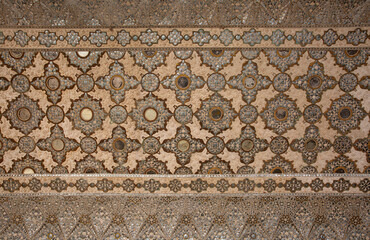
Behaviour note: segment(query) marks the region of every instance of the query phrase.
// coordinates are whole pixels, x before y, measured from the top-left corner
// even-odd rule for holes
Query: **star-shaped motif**
[[[264,163],[259,173],[274,174],[280,174],[293,173],[298,172],[294,169],[293,164],[293,162],[291,161],[286,160],[285,158],[279,155],[275,155],[272,159],[267,161],[263,161]]]
[[[206,129],[215,135],[216,135],[229,128],[232,122],[237,115],[231,104],[231,100],[227,100],[217,93],[215,93],[209,98],[202,100],[201,106],[194,115],[197,117],[201,124],[202,129]]]
[[[238,152],[242,162],[246,164],[253,163],[255,154],[259,152],[264,151],[268,148],[268,144],[267,140],[263,139],[256,138],[256,134],[255,129],[253,126],[248,125],[244,127],[243,127],[239,138],[229,140],[226,145],[227,149],[230,151],[234,152]]]
[[[145,96],[143,100],[135,100],[135,108],[128,114],[136,123],[136,128],[143,130],[150,135],[155,133],[160,130],[166,129],[167,122],[173,114],[169,111],[166,105],[165,101],[149,93],[149,94]]]
[[[27,135],[32,132],[33,129],[39,128],[39,125],[42,119],[44,118],[45,114],[40,108],[38,104],[38,100],[33,100],[26,95],[21,94],[15,100],[9,101],[8,99],[8,109],[2,114],[11,122],[11,128],[14,128]]]
[[[72,101],[72,107],[67,111],[66,115],[72,122],[75,129],[78,129],[85,134],[89,135],[93,133],[97,129],[101,128],[103,121],[108,114],[104,110],[101,104],[101,100],[97,100],[90,96],[84,93],[79,99]]]
[[[121,164],[126,163],[128,154],[129,153],[136,150],[141,146],[139,142],[135,139],[134,140],[130,139],[127,137],[125,129],[119,126],[117,126],[117,127],[113,129],[113,133],[111,138],[102,140],[99,145],[99,146],[103,151],[107,151],[111,152],[113,156],[113,160],[117,163]]]
[[[299,76],[293,81],[293,83],[297,89],[298,88],[305,90],[307,99],[309,102],[316,103],[320,101],[324,91],[334,88],[337,82],[336,82],[334,77],[330,77],[324,74],[324,66],[320,62],[316,61],[314,63],[310,64],[307,75]]]
[[[202,139],[199,139],[193,138],[190,132],[190,128],[186,126],[182,126],[177,129],[177,130],[175,138],[165,140],[163,143],[163,148],[166,152],[170,152],[175,154],[177,162],[182,165],[184,165],[190,162],[191,155],[195,152],[202,152],[205,147],[205,145]]]
[[[3,136],[0,130],[0,162],[4,161],[3,160],[3,156],[6,151],[13,150],[17,147],[17,143],[12,139],[7,138],[3,137]]]
[[[204,79],[192,73],[191,69],[189,64],[183,61],[177,65],[175,74],[171,76],[167,77],[163,79],[162,83],[165,88],[169,88],[176,91],[176,96],[177,100],[184,103],[190,100],[191,91],[197,88],[202,88],[205,83]]]
[[[303,53],[303,51],[299,50],[285,50],[281,49],[277,50],[273,49],[274,50],[266,50],[265,52],[270,64],[272,65],[282,72],[284,72],[294,65],[299,63],[298,62]]]
[[[273,131],[278,134],[283,134],[288,130],[293,128],[298,120],[302,116],[302,112],[298,108],[295,101],[291,99],[286,95],[282,93],[280,93],[273,98],[267,101],[266,107],[263,110],[260,115],[265,122],[267,128]]]
[[[317,158],[319,152],[327,151],[330,149],[331,145],[330,141],[321,137],[320,138],[319,128],[314,125],[309,125],[311,126],[307,127],[303,138],[298,139],[294,139],[290,145],[293,151],[297,151],[301,153],[302,153],[303,161],[307,163],[308,164],[312,164],[316,162]]]
[[[331,126],[339,132],[343,134],[347,134],[349,132],[353,129],[358,128],[361,120],[365,118],[367,114],[363,108],[360,101],[349,94],[344,94],[339,98],[333,101],[330,107],[325,114],[326,118],[329,120]]]
[[[71,89],[74,87],[75,83],[71,78],[67,77],[63,77],[59,72],[58,65],[57,65],[52,62],[47,63],[44,68],[45,70],[44,76],[38,78],[34,78],[31,84],[37,89],[40,89],[46,92],[48,100],[55,104],[61,100],[62,91],[66,90],[67,89]]]
[[[118,62],[117,62],[110,64],[110,70],[109,75],[107,75],[103,77],[98,78],[97,82],[96,83],[99,87],[107,90],[110,91],[111,97],[114,102],[118,104],[124,100],[125,96],[125,92],[136,87],[139,83],[139,81],[134,77],[126,75],[122,64]]]
[[[255,100],[258,91],[262,89],[267,89],[270,85],[272,83],[269,77],[258,74],[257,64],[249,60],[248,62],[243,65],[243,70],[241,74],[231,77],[228,83],[232,88],[236,88],[242,92],[243,96],[243,100],[249,104]]]
[[[152,156],[148,156],[145,160],[140,160],[142,161],[137,160],[137,165],[133,172],[133,173],[140,174],[170,174],[170,171],[167,169],[166,162],[159,161],[156,157]]]
[[[37,142],[37,146],[42,150],[44,151],[48,151],[52,154],[53,160],[59,164],[60,164],[65,161],[67,152],[74,151],[79,147],[79,143],[73,139],[66,138],[63,129],[57,125],[56,125],[51,128],[51,133],[49,137],[45,139],[41,139]]]
[[[94,66],[98,65],[100,58],[103,53],[102,51],[93,51],[89,52],[85,51],[73,51],[71,52],[65,52],[64,54],[66,55],[70,65],[77,67],[80,70],[85,73],[91,69]]]

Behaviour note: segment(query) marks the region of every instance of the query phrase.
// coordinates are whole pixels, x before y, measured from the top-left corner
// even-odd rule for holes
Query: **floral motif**
[[[224,29],[220,34],[219,38],[220,42],[226,46],[227,46],[233,43],[234,37],[233,32],[228,29]]]
[[[226,50],[220,50],[214,49],[216,50],[202,51],[197,51],[200,56],[203,63],[208,66],[212,69],[216,71],[223,69],[223,68],[231,63],[233,58],[236,53],[236,51],[230,50],[224,51]]]
[[[357,29],[353,31],[349,31],[346,38],[348,44],[352,44],[356,46],[360,44],[361,43],[365,43],[367,38],[368,38],[367,31],[368,30],[363,30],[363,31],[359,28],[357,28]]]
[[[26,46],[28,43],[30,39],[26,32],[21,31],[23,30],[17,30],[19,31],[15,32],[14,40],[16,41],[17,45],[20,45],[22,47]]]
[[[56,178],[56,179],[51,181],[50,184],[51,191],[52,190],[54,190],[58,192],[61,192],[67,189],[68,188],[67,181],[65,180],[59,179],[61,178]]]
[[[137,174],[168,174],[170,173],[166,166],[166,162],[159,161],[156,157],[152,156],[148,156],[145,160],[137,160],[137,165],[134,171],[133,172]]]
[[[358,151],[361,151],[366,153],[366,156],[367,162],[370,162],[370,136],[366,137],[368,138],[357,139],[354,144],[354,148]]]
[[[1,52],[0,57],[4,64],[12,69],[18,73],[22,73],[25,69],[33,64],[34,58],[37,54],[34,52],[14,52],[5,51]]]
[[[124,30],[121,30],[121,31],[117,33],[117,37],[116,38],[119,44],[123,46],[125,46],[129,44],[131,40],[131,38],[130,33]]]
[[[135,108],[128,114],[136,123],[136,128],[143,130],[147,133],[151,135],[161,130],[166,129],[166,124],[169,119],[172,115],[172,114],[168,109],[165,102],[152,94],[148,94],[141,100],[135,100]]]
[[[67,57],[67,58],[71,65],[76,67],[85,73],[91,69],[92,67],[97,65],[103,52],[98,51],[90,52],[78,52],[74,51],[72,52],[64,52],[64,53]],[[87,54],[86,56],[84,55]]]
[[[129,153],[136,150],[140,148],[140,144],[135,138],[134,140],[127,138],[126,132],[124,128],[117,126],[117,127],[113,129],[112,137],[101,141],[99,144],[100,148],[104,151],[108,151],[112,153],[113,157],[113,160],[117,163],[122,164],[126,162],[127,160],[128,153]]]
[[[201,29],[197,31],[193,31],[192,42],[195,44],[199,44],[197,45],[202,46],[206,43],[209,43],[211,36],[209,31],[205,31],[202,29]]]
[[[81,37],[80,38],[79,33],[72,30],[69,33],[68,31],[66,38],[65,38],[68,43],[69,44],[74,47],[75,47],[80,43]]]
[[[57,65],[52,62],[47,63],[44,68],[45,69],[44,74],[44,76],[36,78],[33,79],[32,86],[36,88],[37,89],[41,89],[45,91],[48,97],[48,100],[55,104],[59,102],[61,99],[62,91],[66,90],[67,89],[71,89],[74,87],[75,83],[70,77],[64,77],[59,73],[59,69]]]
[[[254,190],[255,186],[255,182],[253,180],[245,179],[244,180],[240,180],[237,185],[238,190],[241,191],[245,192],[246,193]]]
[[[279,29],[278,29],[274,31],[273,32],[270,38],[273,45],[274,44],[276,46],[281,46],[279,45],[284,44],[285,40],[286,36],[285,38],[284,32]]]
[[[305,134],[303,138],[298,139],[294,139],[290,145],[293,151],[297,151],[301,153],[302,153],[303,161],[307,163],[307,164],[311,164],[316,162],[318,153],[320,152],[327,151],[330,149],[331,145],[330,141],[320,137],[319,128],[313,125],[310,125],[310,126],[306,128]]]
[[[296,77],[293,83],[296,88],[302,89],[306,91],[306,96],[308,101],[312,103],[316,103],[320,101],[323,93],[325,91],[328,89],[333,89],[336,84],[335,78],[324,75],[324,65],[317,61],[309,65],[307,74],[302,76]]]
[[[14,178],[10,178],[6,180],[5,179],[2,183],[2,186],[5,191],[14,192],[19,190],[21,186],[20,182],[17,180],[12,179]]]
[[[199,193],[203,191],[206,191],[208,187],[208,183],[205,181],[199,178],[197,180],[193,181],[192,180],[190,186],[191,190],[195,191]]]
[[[163,143],[162,148],[167,152],[171,152],[175,154],[177,162],[182,165],[184,165],[190,162],[191,155],[195,152],[202,152],[205,147],[204,141],[200,139],[196,139],[192,137],[190,132],[190,128],[186,126],[182,126],[177,129],[175,138],[170,139],[166,139]]]
[[[369,50],[365,49],[352,49],[350,50],[332,50],[331,52],[335,59],[336,63],[340,66],[346,71],[350,72],[365,64],[366,64],[368,58]]]
[[[148,71],[151,72],[155,70],[158,67],[164,64],[166,57],[169,53],[168,51],[159,51],[149,50],[146,50],[142,51],[129,51],[130,55],[135,58],[135,63],[143,67]]]
[[[39,160],[36,159],[28,154],[27,153],[24,157],[13,162],[13,165],[9,173],[16,174],[23,174],[24,170],[27,169],[32,169],[34,173],[39,174],[43,174],[48,173],[48,172],[44,166],[43,161]]]
[[[141,34],[139,38],[142,44],[146,44],[146,45],[150,46],[154,44],[158,43],[159,35],[158,37],[158,32],[154,31],[150,30],[152,29],[147,29],[146,32],[141,32]]]
[[[269,77],[258,74],[257,64],[249,60],[248,62],[243,65],[243,69],[241,74],[231,77],[228,82],[230,87],[240,89],[243,95],[243,100],[249,104],[255,100],[258,91],[262,89],[267,89],[272,83]]]
[[[66,156],[67,152],[74,151],[79,147],[79,144],[73,139],[66,138],[63,129],[57,125],[54,125],[51,129],[51,133],[49,137],[45,139],[41,139],[37,142],[37,146],[42,150],[44,151],[48,151],[52,154],[53,160],[59,164],[60,164],[66,160]]]
[[[139,81],[133,76],[129,76],[125,74],[123,65],[121,63],[115,62],[110,65],[110,70],[109,74],[103,77],[99,77],[97,81],[96,80],[96,85],[103,89],[110,91],[111,97],[114,102],[118,104],[122,102],[124,100],[125,96],[125,92],[129,90],[130,89],[134,89],[139,83]]]
[[[144,189],[152,193],[154,193],[156,191],[160,190],[160,186],[161,186],[160,182],[153,179],[148,180],[150,181],[144,181]]]
[[[107,171],[104,166],[103,161],[96,160],[94,156],[88,155],[82,159],[81,160],[76,162],[76,165],[73,171],[72,170],[73,173],[88,174],[102,173],[106,173]]]
[[[189,64],[183,61],[177,65],[175,74],[168,77],[166,77],[162,80],[162,84],[165,88],[169,88],[176,91],[176,96],[177,100],[184,103],[190,100],[191,91],[195,90],[197,88],[202,88],[205,83],[204,79],[192,73],[191,69]]]
[[[267,101],[266,107],[263,110],[260,115],[265,122],[267,128],[273,131],[278,134],[284,134],[288,129],[293,129],[295,125],[298,120],[302,115],[301,111],[297,108],[296,101],[290,99],[286,94],[280,93],[273,98]]]
[[[202,101],[201,107],[195,112],[195,116],[197,117],[201,124],[202,129],[206,129],[215,135],[216,135],[227,129],[235,118],[237,114],[233,108],[230,101],[224,98],[220,94],[214,93],[211,97],[206,99]]]
[[[256,134],[255,129],[253,126],[248,125],[242,128],[240,137],[235,139],[229,140],[226,145],[228,150],[234,152],[238,152],[240,157],[241,162],[248,164],[253,162],[255,154],[259,152],[264,151],[268,148],[268,145],[267,140],[263,139],[256,138]]]
[[[350,187],[350,181],[348,180],[343,179],[345,178],[341,178],[338,180],[334,180],[332,185],[332,189],[335,191],[337,191],[341,193],[345,191],[348,191]]]
[[[302,45],[300,46],[305,47],[306,45],[311,44],[314,38],[313,33],[313,32],[306,30],[308,29],[304,29],[301,31],[297,31],[295,34],[294,38],[296,43]]]
[[[101,100],[97,100],[90,96],[84,93],[79,99],[72,101],[72,106],[65,115],[72,121],[74,128],[75,128],[81,131],[85,134],[89,135],[93,133],[93,132],[101,127],[104,120],[108,115],[102,107]]]
[[[332,128],[336,129],[339,133],[345,134],[349,132],[353,129],[358,128],[361,120],[364,119],[367,114],[361,105],[360,101],[348,94],[346,94],[333,101],[330,107],[325,114],[326,117],[329,121]]]
[[[181,42],[183,38],[183,37],[180,32],[176,29],[175,29],[171,31],[170,31],[169,35],[167,37],[169,41],[169,43],[174,44],[172,45],[176,46],[181,43]]]
[[[107,43],[107,41],[108,37],[106,32],[103,32],[99,30],[94,31],[96,32],[90,32],[89,40],[91,44],[94,44],[99,47]]]
[[[4,161],[3,160],[4,153],[10,150],[14,150],[17,146],[16,142],[12,139],[8,138],[5,138],[1,132],[0,130],[0,162]]]
[[[269,173],[276,174],[295,173],[296,171],[293,166],[292,162],[287,160],[281,156],[279,155],[275,155],[271,160],[265,161],[264,162],[263,166],[259,173]]]
[[[260,44],[262,39],[262,36],[260,31],[256,31],[255,29],[251,29],[250,31],[244,33],[242,37],[243,41],[245,44],[249,44],[250,46],[254,46],[256,44]]]
[[[302,181],[295,178],[290,179],[292,180],[287,180],[285,183],[285,188],[286,190],[291,192],[293,193],[297,191],[300,191],[301,190],[303,186]]]
[[[323,170],[324,173],[335,173],[339,174],[346,173],[356,173],[360,172],[358,171],[356,163],[348,158],[347,156],[343,155],[341,155],[330,161],[329,160],[326,166]]]
[[[327,45],[328,46],[334,45],[338,39],[338,35],[337,34],[334,30],[330,29],[326,31],[325,31],[323,36],[322,37],[323,43]]]
[[[213,156],[208,160],[201,163],[201,166],[197,173],[198,174],[231,174],[233,173],[230,167],[230,166],[229,162],[227,162],[216,156]]]
[[[55,32],[50,32],[47,30],[45,30],[44,33],[42,33],[40,32],[38,36],[38,40],[41,45],[46,45],[44,46],[49,47],[53,45],[56,45],[58,38]]]
[[[113,190],[114,186],[113,181],[106,179],[108,178],[103,178],[102,180],[98,180],[96,186],[97,189],[101,191],[106,192]]]
[[[40,108],[37,100],[33,100],[27,96],[22,94],[18,96],[15,100],[8,101],[8,109],[2,114],[11,122],[11,128],[14,128],[27,135],[32,132],[33,129],[39,128],[39,125],[42,119],[44,118],[45,114]]]

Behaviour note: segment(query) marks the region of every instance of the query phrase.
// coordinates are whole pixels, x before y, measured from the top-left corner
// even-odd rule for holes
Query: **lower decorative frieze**
[[[180,175],[176,176],[160,175],[126,175],[83,174],[79,175],[6,175],[0,176],[0,193],[5,194],[20,193],[24,194],[29,193],[43,194],[58,193],[130,193],[187,194],[197,193],[198,194],[229,193],[237,194],[250,193],[362,193],[367,193],[370,189],[370,181],[367,174],[352,174],[334,175],[326,174],[308,175],[302,174],[280,175],[271,174],[263,175]]]

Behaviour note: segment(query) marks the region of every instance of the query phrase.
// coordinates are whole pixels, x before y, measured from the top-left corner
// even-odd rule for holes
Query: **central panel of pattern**
[[[1,105],[2,118],[1,129],[1,172],[6,173],[111,173],[166,174],[192,174],[313,173],[368,173],[369,149],[367,115],[370,107],[361,101],[368,93],[368,77],[365,70],[368,53],[366,49],[350,50],[258,49],[235,50],[215,49],[166,51],[166,50],[121,51],[1,52],[1,58],[4,64],[0,69],[12,79],[1,78],[0,85],[2,92]]]

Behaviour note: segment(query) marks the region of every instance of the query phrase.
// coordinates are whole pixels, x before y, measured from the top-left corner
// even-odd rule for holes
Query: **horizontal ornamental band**
[[[356,47],[365,47],[369,45],[365,43],[369,37],[368,32],[369,27],[355,28],[287,28],[280,29],[278,28],[206,28],[100,28],[92,29],[86,28],[82,29],[54,28],[43,29],[23,28],[0,28],[0,49],[48,49],[115,48],[148,48],[152,47],[161,48],[197,48],[201,47],[216,48],[224,47],[231,48],[254,47],[264,48],[268,47],[289,48]]]
[[[184,194],[212,194],[219,193],[246,194],[244,193],[253,194],[276,193],[282,194],[295,193],[366,193],[370,191],[370,181],[367,175],[330,175],[321,174],[317,175],[239,175],[235,176],[221,175],[202,176],[180,175],[176,176],[150,175],[9,175],[0,176],[0,194],[27,193],[46,194],[67,193],[65,194],[86,193],[90,194],[97,193],[129,193]]]

